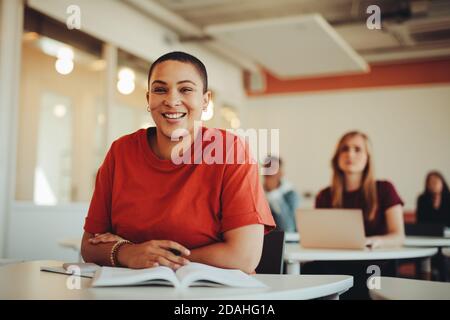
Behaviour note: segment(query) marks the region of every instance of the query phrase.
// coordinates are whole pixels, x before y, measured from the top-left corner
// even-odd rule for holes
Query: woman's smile
[[[163,117],[167,122],[171,124],[180,123],[187,115],[187,113],[185,112],[163,112],[165,113],[161,113]]]

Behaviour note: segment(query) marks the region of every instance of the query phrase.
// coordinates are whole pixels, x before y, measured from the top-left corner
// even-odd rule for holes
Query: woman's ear
[[[203,93],[203,97],[202,110],[205,111],[206,111],[209,103],[211,99],[211,91],[207,91],[204,95]]]
[[[149,91],[146,91],[146,100],[148,103],[149,99]]]

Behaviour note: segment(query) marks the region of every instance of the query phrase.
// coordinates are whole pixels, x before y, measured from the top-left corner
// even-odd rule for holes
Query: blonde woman
[[[316,199],[316,208],[358,208],[363,210],[365,231],[367,238],[367,245],[373,248],[382,247],[397,247],[402,245],[404,240],[403,203],[393,185],[387,181],[375,181],[370,141],[365,133],[353,131],[344,135],[339,141],[332,160],[333,175],[331,186],[321,191]]]

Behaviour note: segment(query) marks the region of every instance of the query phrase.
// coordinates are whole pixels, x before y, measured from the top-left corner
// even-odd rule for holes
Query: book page
[[[222,285],[234,287],[249,288],[264,288],[266,285],[253,277],[237,269],[224,269],[198,263],[190,262],[190,263],[180,268],[176,272],[176,274],[181,283],[182,287],[195,286],[213,286]]]
[[[174,272],[169,267],[160,266],[146,269],[112,268],[114,267],[103,267],[98,271],[96,273],[93,281],[91,285],[95,287],[104,286],[150,285],[153,284],[164,284],[171,285],[176,287],[181,286]]]

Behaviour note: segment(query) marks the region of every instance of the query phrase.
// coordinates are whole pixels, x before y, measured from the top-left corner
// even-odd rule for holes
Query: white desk
[[[372,299],[377,300],[450,300],[450,283],[428,281],[386,277],[380,277],[380,289],[370,289],[370,295]]]
[[[285,242],[298,242],[300,241],[300,237],[299,233],[292,232],[289,232],[285,233]]]
[[[450,247],[450,238],[438,237],[413,236],[407,236],[405,239],[404,246],[411,247]]]
[[[404,248],[381,249],[349,250],[327,249],[306,249],[295,243],[289,244],[288,242],[285,247],[284,259],[287,265],[287,274],[300,274],[300,262],[317,261],[356,261],[361,260],[365,261],[376,260],[392,260],[418,258],[427,258],[432,256],[438,252],[438,248]]]
[[[336,299],[339,295],[353,286],[353,277],[342,275],[331,275],[327,276],[307,275],[298,276],[284,275],[254,275],[257,279],[265,283],[269,288],[246,289],[225,287],[221,288],[190,288],[186,290],[169,287],[153,287],[149,286],[125,287],[91,288],[91,279],[85,278],[80,278],[81,284],[81,289],[69,290],[65,284],[69,277],[65,275],[40,271],[40,266],[61,266],[62,262],[54,261],[34,261],[0,267],[0,300],[11,299],[129,299],[196,300],[209,300],[213,299],[228,300],[267,300],[288,299],[292,300],[324,298]]]

